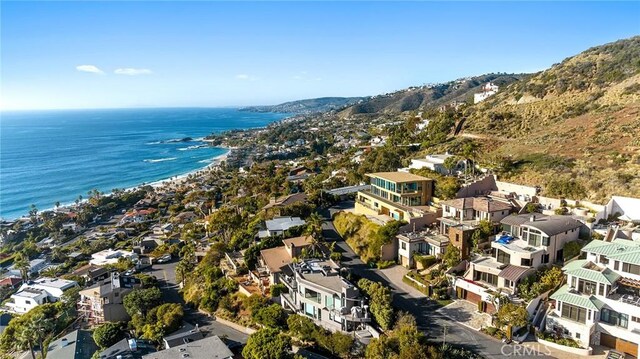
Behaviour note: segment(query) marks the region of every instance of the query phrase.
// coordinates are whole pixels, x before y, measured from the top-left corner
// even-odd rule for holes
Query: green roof
[[[594,296],[589,296],[570,292],[568,285],[564,285],[554,293],[550,297],[550,299],[576,306],[580,307],[594,310],[599,311],[605,304]]]
[[[589,242],[586,246],[582,248],[582,251],[587,252],[608,256],[624,253],[628,251],[635,251],[640,250],[640,248],[637,243],[631,241],[625,240],[625,242],[631,242],[629,243],[625,243],[618,241],[609,242],[605,242],[600,240],[594,240]]]
[[[614,284],[620,277],[620,275],[606,267],[602,270],[591,269],[585,266],[585,264],[590,263],[592,264],[592,262],[585,260],[576,260],[569,263],[562,268],[565,273],[587,280],[602,283]]]
[[[640,265],[640,249],[637,250],[608,256],[609,258],[617,260],[622,262],[627,263],[638,265]]]

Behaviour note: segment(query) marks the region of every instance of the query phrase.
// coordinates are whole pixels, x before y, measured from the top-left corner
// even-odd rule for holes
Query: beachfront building
[[[258,231],[259,238],[265,238],[284,234],[284,232],[294,227],[303,226],[306,222],[299,217],[292,217],[289,216],[285,217],[276,217],[270,220],[265,220],[265,225],[266,229]]]
[[[90,287],[80,291],[80,299],[78,303],[78,311],[83,320],[93,326],[107,322],[126,321],[129,317],[123,305],[123,297],[135,288],[140,287],[141,283],[140,279],[130,276],[123,276],[116,272],[112,272],[110,278],[102,281]]]
[[[638,347],[640,340],[640,242],[631,240],[615,239],[610,242],[597,240],[593,240],[582,249],[582,253],[586,255],[585,259],[569,262],[563,269],[566,276],[566,284],[549,297],[555,302],[546,319],[545,324],[546,330],[574,339],[584,347],[599,345],[605,346],[634,357],[638,356]]]
[[[138,255],[132,251],[107,249],[92,254],[91,257],[90,264],[96,266],[102,266],[111,264],[115,264],[121,259],[129,259],[135,262],[138,260]]]
[[[453,245],[457,247],[461,252],[461,256],[464,260],[469,257],[472,245],[472,235],[477,229],[480,221],[484,220],[488,221],[497,226],[503,218],[507,217],[515,209],[508,201],[497,198],[483,196],[481,197],[467,197],[454,199],[440,202],[442,209],[442,217],[438,218],[440,225],[440,233],[448,237]]]
[[[380,172],[365,175],[370,178],[370,189],[358,191],[355,204],[355,213],[358,214],[374,216],[384,221],[394,220],[405,221],[412,227],[419,228],[434,223],[438,215],[429,205],[432,199],[433,191],[433,180],[410,173],[400,172]]]
[[[280,276],[280,280],[288,289],[287,293],[281,293],[282,305],[295,312],[313,319],[318,324],[332,331],[355,331],[362,325],[371,321],[368,307],[364,303],[364,299],[357,287],[339,275],[339,268],[332,260],[320,260],[316,259],[290,265],[286,275]]]
[[[396,236],[398,252],[397,255],[397,262],[403,266],[410,269],[416,268],[415,255],[432,256],[435,258],[440,258],[444,253],[449,243],[449,238],[440,234],[424,231],[422,232],[413,232],[403,233]]]
[[[57,302],[62,296],[65,291],[78,285],[75,281],[53,278],[43,277],[23,284],[16,294],[11,295],[9,302],[5,303],[6,310],[13,313],[21,314],[25,313],[38,306],[47,303]]]
[[[507,294],[512,300],[517,300],[517,294],[518,284],[541,267],[563,261],[563,249],[566,244],[578,239],[579,229],[582,223],[568,216],[545,216],[540,214],[509,215],[501,220],[504,231],[494,237],[490,244],[490,254],[475,255],[470,258],[464,274],[456,278],[454,286],[458,297],[475,303],[482,302],[483,310],[491,313],[496,310],[494,302],[497,293]]]

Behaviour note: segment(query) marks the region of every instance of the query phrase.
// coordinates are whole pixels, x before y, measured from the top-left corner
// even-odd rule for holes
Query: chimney
[[[198,332],[199,330],[199,325],[197,322],[195,326],[195,331]]]
[[[66,347],[68,344],[68,339],[66,338],[62,338],[61,341],[61,347]]]
[[[535,222],[536,218],[535,214],[533,215],[531,215],[530,218],[530,222]]]

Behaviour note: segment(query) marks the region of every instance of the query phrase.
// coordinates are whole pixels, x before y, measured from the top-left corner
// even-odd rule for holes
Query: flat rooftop
[[[393,182],[400,183],[407,182],[426,181],[430,181],[431,179],[421,176],[410,173],[404,172],[379,172],[375,173],[370,173],[365,175],[373,178],[381,178]]]

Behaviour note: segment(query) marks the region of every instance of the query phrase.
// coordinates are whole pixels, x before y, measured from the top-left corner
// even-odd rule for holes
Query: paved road
[[[198,324],[199,328],[207,335],[217,335],[222,338],[226,338],[228,344],[230,348],[238,347],[245,344],[248,338],[248,335],[218,322],[204,314],[192,309],[187,308],[185,311],[185,320],[190,323],[194,324]],[[175,269],[178,262],[177,258],[167,263],[154,264],[142,272],[153,276],[158,279],[159,285],[165,302],[185,304],[182,296],[179,290],[179,286],[176,280]]]
[[[439,307],[437,303],[428,299],[400,286],[395,280],[391,280],[381,271],[376,268],[371,268],[364,264],[360,259],[340,236],[336,231],[330,219],[335,212],[351,207],[354,202],[346,202],[326,210],[321,213],[325,218],[323,226],[323,236],[328,242],[335,241],[336,250],[343,251],[343,260],[342,264],[358,276],[387,285],[393,291],[393,303],[394,307],[410,313],[415,316],[419,329],[425,332],[430,340],[434,342],[445,342],[455,344],[467,348],[488,358],[554,358],[547,355],[548,351],[541,345],[539,352],[526,351],[517,345],[506,345],[493,338],[466,327],[436,312]],[[513,354],[515,350],[519,350],[518,355]]]

